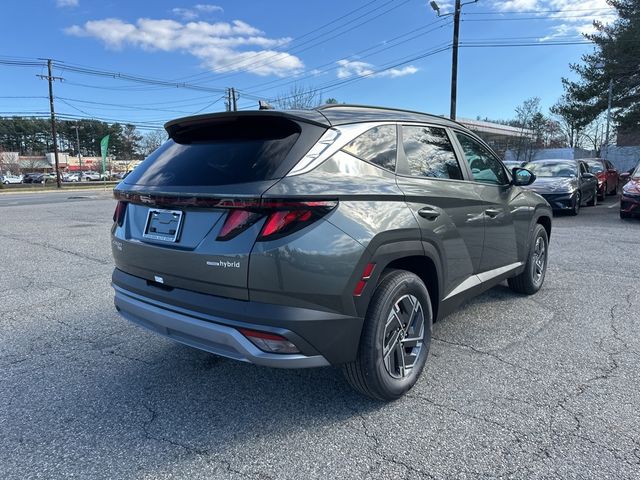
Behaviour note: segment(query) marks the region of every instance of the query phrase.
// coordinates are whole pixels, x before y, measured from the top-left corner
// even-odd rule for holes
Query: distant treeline
[[[143,157],[155,149],[166,137],[163,131],[153,131],[142,136],[133,124],[108,123],[96,120],[81,120],[77,121],[57,121],[56,125],[59,150],[77,156],[78,142],[81,154],[85,156],[100,156],[100,141],[105,135],[110,135],[109,144],[109,155],[122,159],[137,159]],[[0,151],[17,152],[21,155],[42,155],[53,150],[50,119],[26,117],[0,117]],[[76,126],[79,127],[76,135]]]

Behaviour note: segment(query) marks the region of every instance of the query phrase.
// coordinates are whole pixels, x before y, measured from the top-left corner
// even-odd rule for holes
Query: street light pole
[[[606,151],[608,157],[609,143],[610,128],[611,112],[612,103],[613,83],[613,78],[611,78],[609,82],[608,95],[608,106],[607,110],[606,131],[606,136],[605,138],[607,150]]]

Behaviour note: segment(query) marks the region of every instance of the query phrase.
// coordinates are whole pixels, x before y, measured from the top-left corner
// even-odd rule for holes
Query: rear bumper
[[[355,358],[362,326],[362,319],[326,312],[293,307],[235,300],[178,289],[163,289],[147,284],[146,280],[128,274],[116,269],[113,274],[114,301],[116,308],[123,317],[132,322],[175,341],[222,356],[259,365],[283,368],[299,368],[318,367],[347,362]],[[288,339],[298,347],[300,354],[276,354],[262,351],[239,332],[238,327],[275,333]]]

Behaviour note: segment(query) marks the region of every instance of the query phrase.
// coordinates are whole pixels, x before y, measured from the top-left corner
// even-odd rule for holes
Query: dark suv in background
[[[534,174],[519,167],[509,171],[479,138],[458,123],[421,113],[370,107],[338,105],[305,111],[256,111],[202,115],[174,120],[165,125],[170,139],[130,174],[114,191],[117,202],[111,239],[116,266],[113,276],[116,309],[127,319],[174,340],[219,355],[266,366],[292,368],[340,365],[351,385],[368,396],[386,400],[396,399],[413,386],[423,369],[430,346],[432,323],[463,301],[504,280],[516,291],[533,295],[542,285],[546,270],[552,212],[544,198],[519,186],[532,183]]]

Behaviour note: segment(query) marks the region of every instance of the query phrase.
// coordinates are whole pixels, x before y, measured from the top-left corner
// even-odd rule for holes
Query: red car
[[[590,172],[596,175],[598,182],[598,199],[603,201],[606,195],[613,195],[617,193],[617,188],[619,180],[619,173],[612,163],[607,160],[596,158],[592,159],[583,159],[589,166]]]
[[[631,174],[626,173],[621,176],[623,180],[627,178],[630,180],[623,186],[622,191],[620,207],[620,217],[624,219],[635,215],[640,216],[640,162]]]

